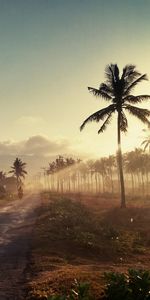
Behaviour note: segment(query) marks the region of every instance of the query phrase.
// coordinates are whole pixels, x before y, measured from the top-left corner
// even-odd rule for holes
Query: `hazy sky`
[[[41,0],[0,0],[0,104],[0,120],[1,124],[0,137],[1,144],[9,153],[18,145],[18,152],[20,145],[29,141],[33,141],[33,149],[42,147],[42,138],[54,146],[49,148],[49,153],[53,152],[56,144],[63,145],[62,151],[73,153],[82,153],[99,156],[115,152],[116,146],[116,131],[115,120],[105,133],[97,135],[98,126],[91,123],[80,134],[79,127],[84,119],[90,114],[107,104],[100,99],[96,99],[88,93],[87,86],[97,87],[104,79],[104,69],[107,63],[117,63],[121,68],[128,63],[136,64],[139,71],[147,73],[150,79],[150,0],[144,0]],[[144,126],[134,118],[129,123],[129,132],[123,139],[123,151],[127,150],[140,145],[142,138]],[[139,85],[136,93],[150,93],[150,82]],[[56,153],[61,152],[60,147],[56,147]]]

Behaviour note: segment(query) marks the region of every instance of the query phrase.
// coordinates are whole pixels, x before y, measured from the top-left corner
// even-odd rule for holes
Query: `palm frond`
[[[93,92],[93,95],[97,97],[101,97],[106,100],[111,100],[112,98],[107,92],[100,89],[92,88],[93,87],[88,87],[88,89],[92,94]]]
[[[119,81],[119,69],[117,65],[118,64],[114,64],[113,66],[112,64],[114,77],[115,82],[118,81]]]
[[[150,147],[150,143],[147,142],[147,143],[144,148],[144,150],[145,152],[148,147],[149,145]]]
[[[150,147],[150,142],[148,140],[145,144],[144,149],[145,152],[148,147],[149,145]],[[141,145],[142,145],[142,144],[141,143]]]
[[[145,140],[141,143],[141,147],[142,146],[147,143],[147,140]]]
[[[98,131],[98,134],[104,132],[106,130],[107,126],[108,124],[109,126],[111,119],[112,115],[112,111],[108,116],[106,120],[105,120],[103,124]]]
[[[99,121],[104,119],[106,117],[111,113],[115,111],[116,107],[116,105],[112,104],[107,107],[96,112],[91,115],[84,121],[80,127],[80,130],[81,132],[87,123],[92,121],[99,122]]]
[[[99,89],[100,90],[104,92],[105,92],[111,96],[115,96],[113,94],[113,88],[109,85],[105,83],[101,83]]]
[[[27,171],[23,169],[22,172],[22,173],[27,174]]]
[[[114,72],[115,74],[115,69],[117,65],[115,64],[109,64],[111,65],[107,65],[105,69],[105,75],[107,83],[111,86],[114,87],[116,79],[115,81],[115,79]],[[117,71],[116,72],[117,74]]]
[[[20,162],[22,163],[20,163],[21,167],[28,165],[25,163]]]
[[[137,84],[144,80],[148,80],[147,76],[148,75],[144,74],[142,75],[130,84],[127,84],[127,87],[124,92],[124,96],[129,95],[130,92],[134,89],[136,85],[139,85]]]
[[[129,65],[130,64],[126,65],[123,69],[123,71],[122,75],[121,80],[125,80],[126,82],[126,79],[129,83],[129,81],[131,82],[138,77],[141,76],[141,72],[140,74],[136,69],[136,66],[131,64]]]
[[[149,138],[145,140],[141,143],[141,146],[147,143],[149,143],[150,145],[150,138]]]
[[[148,148],[148,146],[150,147],[150,137],[148,137],[146,140],[143,141],[141,144],[141,146],[144,146],[144,151]],[[145,146],[144,145],[145,145]]]
[[[145,124],[149,126],[150,128],[150,120],[149,122],[148,117],[150,117],[150,110],[146,109],[144,109],[130,105],[124,105],[124,107],[127,111],[128,110],[129,113],[136,117],[140,120]]]
[[[145,100],[145,101],[150,99],[150,95],[140,95],[136,96],[132,95],[129,95],[123,98],[124,102],[134,103],[132,104],[136,103],[140,103]]]

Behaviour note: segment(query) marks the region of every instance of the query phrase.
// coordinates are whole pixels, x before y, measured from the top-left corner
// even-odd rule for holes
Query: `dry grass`
[[[34,233],[33,238],[32,261],[30,275],[32,272],[32,278],[30,286],[30,299],[46,299],[45,296],[62,292],[62,287],[68,289],[73,283],[75,278],[79,280],[91,282],[92,291],[96,299],[98,299],[104,284],[102,273],[105,271],[125,271],[130,267],[137,268],[137,266],[146,268],[150,268],[150,235],[149,231],[150,209],[150,205],[149,201],[144,200],[144,207],[139,200],[134,200],[131,206],[129,198],[129,208],[121,210],[118,206],[119,202],[117,198],[112,201],[109,197],[100,199],[98,196],[93,197],[91,196],[73,195],[71,200],[53,195],[49,198],[43,198],[43,207],[39,214]]]

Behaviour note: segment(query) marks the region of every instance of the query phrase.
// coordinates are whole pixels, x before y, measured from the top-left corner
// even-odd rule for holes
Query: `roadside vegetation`
[[[67,300],[65,299],[74,300],[90,300],[94,299],[109,300],[150,300],[150,272],[143,270],[137,270],[129,269],[127,273],[109,272],[105,272],[103,276],[104,284],[103,290],[98,293],[94,295],[94,290],[92,290],[90,283],[86,282],[80,282],[75,279],[71,287],[68,291],[64,289],[63,294],[58,294],[50,296],[44,295],[39,299],[56,300]],[[35,299],[37,298],[32,298]]]
[[[49,166],[45,168],[44,172],[43,185],[44,189],[52,192],[63,193],[78,193],[100,194],[108,195],[113,198],[119,195],[120,187],[119,181],[119,177],[117,165],[117,158],[113,155],[95,160],[91,160],[83,161],[69,157],[64,157],[59,155],[53,162],[49,163]],[[130,194],[133,199],[140,196],[149,198],[150,192],[150,156],[149,152],[145,152],[144,149],[136,148],[135,150],[128,152],[124,153],[123,157],[123,161],[124,179],[126,191],[127,199]],[[36,184],[41,184],[41,181]]]
[[[42,194],[43,207],[39,214],[33,235],[32,253],[29,273],[32,278],[29,288],[28,299],[47,299],[46,297],[54,295],[62,295],[65,289],[68,294],[71,289],[75,279],[81,283],[85,282],[89,283],[92,294],[97,300],[103,292],[105,287],[106,279],[103,274],[106,271],[126,273],[129,268],[142,268],[149,269],[150,247],[149,221],[150,215],[150,204],[148,200],[144,209],[140,202],[136,202],[128,208],[121,210],[118,207],[119,199],[114,199],[113,203],[111,199],[106,198],[92,197],[80,195],[76,195],[71,199],[53,194]],[[76,200],[80,196],[80,201]]]

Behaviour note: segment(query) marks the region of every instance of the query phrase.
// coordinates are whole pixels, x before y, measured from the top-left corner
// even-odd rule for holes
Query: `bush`
[[[107,300],[150,300],[150,273],[149,271],[141,270],[136,270],[130,269],[127,275],[125,274],[111,272],[109,273],[105,273],[105,277],[108,283],[107,284],[105,290],[105,294],[104,299]]]

